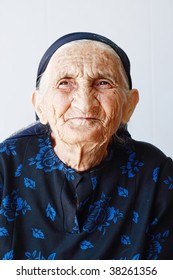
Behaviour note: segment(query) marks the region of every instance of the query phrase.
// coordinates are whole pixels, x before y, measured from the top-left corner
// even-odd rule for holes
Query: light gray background
[[[15,131],[33,122],[35,117],[31,102],[31,94],[35,86],[35,78],[38,64],[47,47],[60,36],[70,32],[79,31],[89,31],[102,34],[113,40],[125,50],[130,57],[132,70],[133,86],[140,91],[140,102],[129,124],[129,129],[133,137],[138,140],[143,140],[151,143],[157,146],[168,155],[173,157],[173,129],[172,125],[173,115],[173,0],[167,0],[64,0],[0,0],[0,121],[0,141]]]

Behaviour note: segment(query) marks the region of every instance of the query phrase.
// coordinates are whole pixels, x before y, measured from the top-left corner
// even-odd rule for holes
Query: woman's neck
[[[104,143],[100,144],[96,143],[86,143],[81,145],[79,144],[70,145],[66,143],[59,141],[54,141],[54,150],[56,154],[62,162],[63,162],[68,166],[80,172],[90,169],[97,165],[101,163],[102,160],[106,157],[107,153],[108,143]]]

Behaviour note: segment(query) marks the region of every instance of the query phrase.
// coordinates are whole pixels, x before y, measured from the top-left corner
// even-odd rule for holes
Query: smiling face
[[[52,135],[56,142],[61,141],[68,144],[77,144],[82,145],[87,142],[92,142],[99,143],[108,142],[112,136],[118,129],[121,122],[127,122],[130,116],[133,111],[138,99],[137,93],[128,90],[128,82],[119,56],[108,46],[102,43],[93,41],[78,41],[64,45],[55,52],[50,61],[40,83],[40,87],[39,92],[36,91],[33,96],[33,103],[40,120],[44,124],[49,123],[52,130]]]

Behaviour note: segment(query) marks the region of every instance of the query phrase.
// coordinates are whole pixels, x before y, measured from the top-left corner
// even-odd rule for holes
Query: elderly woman
[[[173,162],[155,147],[149,144],[133,140],[127,131],[126,127],[138,101],[138,91],[132,88],[129,59],[123,50],[107,38],[93,33],[73,33],[63,36],[51,45],[44,55],[39,65],[37,79],[37,86],[32,98],[33,103],[38,119],[36,123],[12,136],[3,142],[0,147],[0,259],[57,259],[61,260],[72,259],[173,259]]]

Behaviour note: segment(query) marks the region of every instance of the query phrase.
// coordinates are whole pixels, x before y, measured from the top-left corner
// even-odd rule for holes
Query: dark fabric
[[[48,64],[50,59],[56,50],[65,44],[73,41],[86,39],[87,40],[92,40],[101,42],[106,44],[113,48],[120,58],[124,67],[129,83],[129,87],[131,90],[132,86],[132,82],[130,72],[130,62],[128,57],[126,53],[117,45],[114,42],[107,38],[101,35],[87,32],[76,32],[74,33],[66,34],[55,41],[47,50],[43,56],[40,62],[37,73],[36,86],[37,87],[38,87],[41,75],[42,75],[46,68]]]
[[[0,146],[0,259],[25,259],[29,260],[56,259],[62,260],[71,259],[173,259],[173,162],[154,146],[146,143],[135,141],[130,138],[124,144],[120,144],[113,140],[107,157],[99,166],[85,172],[78,173],[61,162],[52,149],[49,127],[37,123],[3,142]]]

